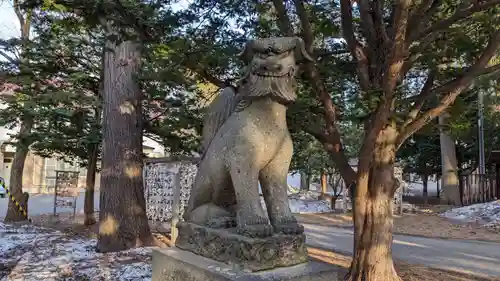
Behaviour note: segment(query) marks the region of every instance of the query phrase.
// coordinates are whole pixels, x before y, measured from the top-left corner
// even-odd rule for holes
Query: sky
[[[20,35],[20,26],[12,6],[12,1],[0,0],[0,38],[5,39]]]

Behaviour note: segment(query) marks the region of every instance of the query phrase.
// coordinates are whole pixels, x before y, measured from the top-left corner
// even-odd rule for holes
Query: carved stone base
[[[152,268],[152,281],[286,281],[336,281],[346,274],[339,267],[319,261],[311,260],[305,263],[289,267],[256,272],[248,272],[233,268],[232,266],[185,251],[175,248],[169,248],[165,249],[157,249],[153,250]]]
[[[275,268],[295,265],[306,262],[308,255],[305,243],[306,238],[304,234],[298,235],[290,235],[276,234],[270,237],[264,238],[252,238],[236,234],[236,229],[213,229],[202,226],[184,222],[179,222],[177,226],[179,230],[179,235],[176,241],[177,247],[211,259],[234,265],[252,271],[257,271]]]

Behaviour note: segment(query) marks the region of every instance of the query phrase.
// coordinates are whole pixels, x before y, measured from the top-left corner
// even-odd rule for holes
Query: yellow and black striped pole
[[[32,221],[30,220],[32,219],[28,218],[28,215],[26,211],[22,206],[11,193],[7,187],[6,186],[4,179],[0,177],[0,186],[2,186],[6,191],[8,197],[16,206],[21,214],[30,222]]]

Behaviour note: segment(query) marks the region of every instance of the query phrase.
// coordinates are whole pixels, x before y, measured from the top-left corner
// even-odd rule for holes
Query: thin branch
[[[13,7],[16,15],[20,24],[21,28],[22,28],[25,22],[24,15],[23,16],[21,8],[20,4],[21,4],[19,0],[14,0],[13,3]]]
[[[331,134],[325,134],[325,133],[315,129],[311,126],[302,126],[303,130],[314,137],[324,145],[325,149],[329,154],[341,176],[348,185],[356,181],[356,173],[353,168],[349,165],[349,161],[344,152],[342,143],[340,141],[340,135],[338,134],[338,130],[335,130],[333,135]],[[338,139],[338,142],[334,140],[334,139]]]
[[[421,91],[415,98],[415,103],[414,108],[410,111],[406,120],[402,126],[403,129],[405,127],[415,119],[423,106],[425,102],[430,96],[432,94],[432,90],[436,75],[436,71],[433,70],[429,72],[429,73],[425,83],[421,90]]]
[[[310,17],[308,15],[304,5],[304,1],[302,0],[295,0],[295,5],[300,21],[302,29],[302,34],[304,39],[305,47],[308,52],[308,53],[313,54],[312,49],[314,41],[314,36],[310,21]]]
[[[372,2],[373,17],[373,21],[375,25],[375,30],[384,46],[386,46],[389,44],[390,40],[384,21],[383,13],[384,9],[384,1],[378,0],[376,0]]]
[[[408,26],[409,26],[410,30],[408,30],[407,35],[409,44],[413,41],[409,40],[416,34],[419,34],[422,30],[422,28],[426,26],[430,21],[440,6],[441,1],[437,0],[423,0],[421,4],[411,13]]]
[[[294,36],[294,31],[292,26],[290,22],[289,16],[287,14],[286,8],[283,0],[273,0],[273,4],[277,13],[278,21],[278,25],[282,34],[290,37]]]
[[[477,12],[483,11],[500,4],[500,0],[489,0],[480,2],[476,1],[470,6],[468,8],[462,9],[457,10],[453,15],[446,19],[437,22],[420,32],[415,34],[411,39],[411,41],[417,40],[429,36],[433,34],[444,30],[449,27],[455,23],[460,21],[466,19],[472,15]]]
[[[485,71],[498,71],[498,65],[486,68],[491,59],[494,57],[500,45],[500,31],[497,31],[492,37],[479,59],[462,74],[455,79],[435,88],[428,96],[432,96],[440,94],[444,94],[440,100],[439,105],[425,112],[419,117],[406,126],[399,135],[396,143],[398,147],[411,135],[433,119],[438,116],[455,100],[457,96],[467,88],[477,76],[486,74]]]
[[[350,52],[357,64],[357,72],[361,87],[365,92],[369,91],[371,87],[371,83],[369,73],[369,64],[366,52],[361,44],[355,36],[353,23],[352,6],[350,0],[340,0],[341,6],[341,18],[343,34],[347,42],[348,48]]]
[[[0,55],[5,58],[8,62],[14,64],[14,65],[18,65],[19,63],[19,61],[13,58],[6,53],[4,51],[0,50]]]
[[[405,52],[408,45],[406,41],[406,34],[408,26],[408,20],[411,1],[409,0],[398,0],[393,8],[395,9],[393,22],[394,32],[394,38],[392,38],[392,43],[390,50],[387,69],[384,73],[384,78],[383,89],[387,97],[387,102],[390,102],[394,93],[394,90],[400,78],[404,62]]]
[[[359,8],[361,21],[360,22],[362,28],[362,32],[367,41],[367,48],[374,51],[378,48],[377,38],[377,34],[371,13],[370,0],[359,0],[357,1]]]

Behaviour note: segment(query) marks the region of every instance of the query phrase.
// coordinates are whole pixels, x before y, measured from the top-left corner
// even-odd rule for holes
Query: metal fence
[[[462,205],[466,206],[478,203],[484,203],[493,201],[499,199],[500,195],[500,184],[499,175],[491,174],[470,174],[466,175],[461,175],[459,184],[461,197]]]

